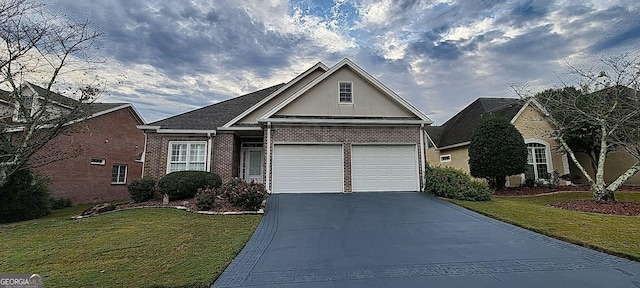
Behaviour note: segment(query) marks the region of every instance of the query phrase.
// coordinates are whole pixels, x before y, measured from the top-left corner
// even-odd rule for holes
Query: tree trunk
[[[603,186],[597,185],[592,185],[592,189],[595,201],[601,203],[608,203],[615,202],[615,198],[614,191],[612,191],[608,189]]]

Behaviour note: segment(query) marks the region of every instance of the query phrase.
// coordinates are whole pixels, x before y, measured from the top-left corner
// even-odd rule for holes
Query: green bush
[[[153,198],[155,190],[156,182],[154,179],[148,178],[142,178],[140,179],[136,179],[131,182],[127,187],[131,198],[135,203],[144,202],[149,200]]]
[[[430,193],[436,196],[454,199],[470,201],[487,201],[491,199],[491,192],[488,188],[486,183],[472,179],[469,175],[459,170],[449,167],[429,167],[427,170],[427,174],[425,192]]]
[[[527,147],[521,134],[508,119],[495,117],[489,117],[481,120],[477,127],[474,130],[468,150],[470,175],[475,177],[487,179],[489,186],[495,189],[503,189],[505,185],[507,176],[514,175],[526,172],[527,168]]]
[[[50,192],[47,186],[47,180],[34,174],[28,170],[20,170],[9,177],[8,181],[2,188],[0,192],[0,223],[7,223],[34,219],[42,217],[46,215],[50,212]]]
[[[206,188],[208,187],[214,189],[221,186],[222,181],[219,175],[214,173],[202,171],[180,171],[167,174],[158,181],[158,189],[160,193],[169,195],[170,200],[177,200],[190,198],[194,197],[199,188]]]
[[[231,205],[247,210],[253,211],[261,209],[262,202],[268,197],[264,184],[253,182],[248,183],[240,179],[234,178],[225,184],[221,189],[221,194],[226,197]]]
[[[206,188],[202,189],[198,189],[198,190],[195,196],[196,200],[196,205],[199,211],[207,211],[213,208],[215,204],[216,196],[216,190],[214,189],[209,188]]]
[[[57,210],[65,208],[72,207],[72,200],[68,198],[62,198],[54,199],[56,198],[51,198],[50,201],[52,210]]]

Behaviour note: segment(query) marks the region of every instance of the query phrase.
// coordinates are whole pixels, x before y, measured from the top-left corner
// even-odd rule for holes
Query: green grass
[[[549,206],[556,202],[577,199],[593,199],[592,194],[587,192],[575,192],[533,197],[506,197],[494,196],[492,201],[482,202],[474,202],[451,200],[451,202],[499,220],[517,225],[546,235],[601,251],[635,260],[640,262],[640,242],[637,237],[640,233],[640,216],[621,216],[563,210]],[[618,201],[640,202],[640,193],[619,193],[615,194]]]
[[[85,205],[55,211],[45,218],[29,221],[0,225],[0,272],[5,273],[38,273],[43,276],[45,287],[209,287],[245,245],[259,223],[261,216],[253,215],[230,216],[226,215],[201,215],[173,209],[137,209],[77,220],[69,220],[70,216],[78,215],[90,205]]]

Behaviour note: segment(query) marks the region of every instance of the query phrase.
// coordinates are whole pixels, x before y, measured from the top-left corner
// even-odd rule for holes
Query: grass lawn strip
[[[209,287],[243,247],[253,233],[261,219],[260,215],[223,216],[201,215],[173,209],[138,209],[78,220],[69,220],[70,216],[77,215],[89,206],[79,206],[58,211],[43,219],[0,225],[0,251],[4,252],[0,260],[0,272],[5,273],[38,273],[44,276],[45,287]]]
[[[549,205],[557,202],[576,199],[594,199],[590,192],[572,192],[532,197],[512,197],[494,196],[492,201],[482,202],[473,202],[454,200],[448,200],[456,204],[496,219],[506,222],[543,234],[562,240],[630,259],[640,262],[640,241],[636,238],[640,233],[640,216],[622,216],[570,211],[552,207]],[[615,198],[619,201],[640,202],[640,193],[627,193],[617,192]]]

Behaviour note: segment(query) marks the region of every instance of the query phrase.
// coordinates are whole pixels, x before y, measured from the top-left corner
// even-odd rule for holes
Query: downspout
[[[207,138],[208,136],[207,145],[207,153],[206,170],[207,172],[211,172],[211,157],[212,145],[212,141],[211,132],[207,132]]]
[[[420,158],[421,164],[421,169],[422,177],[423,181],[421,191],[424,191],[426,187],[426,178],[425,155],[424,134],[424,124],[421,124],[420,131],[420,150],[421,160]]]
[[[142,155],[142,165],[141,178],[144,178],[145,174],[146,151],[148,139],[148,135],[145,131],[144,135],[145,137],[144,147]]]
[[[271,122],[267,122],[267,137],[266,158],[266,175],[265,177],[266,189],[269,194],[271,194],[270,182],[271,158]]]

